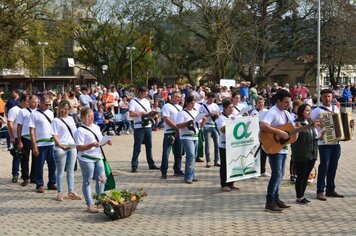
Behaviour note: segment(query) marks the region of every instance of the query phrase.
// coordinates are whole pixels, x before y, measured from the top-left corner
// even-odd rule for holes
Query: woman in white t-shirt
[[[83,180],[82,187],[83,193],[87,207],[87,212],[92,213],[99,213],[98,209],[94,207],[92,194],[91,191],[91,183],[93,179],[96,181],[96,194],[99,195],[104,192],[106,180],[105,169],[104,171],[103,155],[100,148],[100,142],[103,137],[101,132],[100,127],[93,123],[94,119],[94,114],[92,109],[88,108],[83,108],[81,111],[81,118],[84,124],[78,128],[74,135],[77,147],[78,153],[78,158],[80,166],[82,173]],[[111,140],[106,143],[111,145]]]
[[[184,179],[187,184],[191,184],[196,181],[194,170],[195,160],[197,156],[198,145],[198,141],[199,123],[195,119],[198,114],[198,111],[194,109],[195,101],[194,96],[190,95],[186,97],[184,109],[177,114],[176,121],[177,126],[179,129],[180,139],[183,146],[186,152],[185,173]],[[200,126],[204,126],[206,118],[202,118]]]
[[[56,199],[59,201],[64,201],[64,196],[62,191],[63,187],[62,181],[65,170],[66,171],[68,190],[68,199],[75,200],[80,200],[83,198],[74,192],[74,169],[77,157],[77,152],[73,135],[76,130],[76,126],[73,118],[69,115],[70,105],[67,100],[61,100],[58,106],[58,117],[54,119],[51,124],[51,133],[53,137],[55,143],[54,150],[54,156],[56,163],[56,173],[57,190],[58,194]]]

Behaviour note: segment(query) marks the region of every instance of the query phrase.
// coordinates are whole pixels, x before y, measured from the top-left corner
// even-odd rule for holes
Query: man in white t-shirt
[[[48,167],[48,178],[49,180],[47,186],[48,190],[57,190],[56,181],[56,167],[53,152],[53,144],[54,146],[53,138],[51,134],[51,123],[54,117],[53,112],[47,108],[51,107],[50,106],[50,99],[47,95],[40,98],[40,103],[39,108],[31,113],[30,118],[29,125],[31,142],[32,146],[32,151],[36,161],[35,179],[36,187],[38,193],[44,193],[44,188],[43,169],[44,163],[46,160]]]
[[[219,159],[219,132],[216,125],[216,120],[219,116],[220,114],[218,105],[214,102],[215,100],[215,94],[210,92],[206,94],[207,98],[207,101],[200,106],[199,113],[205,114],[208,118],[208,119],[205,123],[204,129],[203,134],[204,132],[205,147],[206,167],[210,169],[210,144],[209,139],[211,138],[213,139],[214,147],[214,166],[220,166]]]
[[[288,151],[286,146],[277,153],[275,154],[269,154],[269,161],[271,169],[271,177],[268,186],[267,190],[266,203],[265,210],[273,213],[280,212],[285,208],[290,208],[284,202],[280,200],[279,195],[279,186],[283,178],[286,160]],[[276,100],[276,104],[269,110],[263,118],[260,123],[260,127],[262,131],[275,134],[275,135],[284,139],[289,139],[289,134],[282,130],[274,127],[283,125],[287,123],[291,123],[294,125],[290,113],[286,110],[289,106],[291,95],[288,91],[284,90],[278,90],[275,96]]]
[[[233,92],[232,95],[232,100],[234,109],[233,110],[233,114],[236,118],[237,117],[241,116],[240,117],[244,115],[248,115],[247,113],[245,114],[239,114],[241,113],[243,109],[247,108],[249,106],[245,106],[247,105],[241,103],[241,94],[240,96],[239,92]]]
[[[25,108],[21,109],[17,118],[17,132],[19,139],[18,149],[22,151],[21,168],[23,182],[20,185],[24,186],[28,185],[30,179],[30,183],[35,183],[35,164],[36,162],[34,158],[33,153],[31,159],[31,171],[29,171],[29,160],[31,149],[32,149],[31,144],[29,128],[29,124],[30,114],[37,109],[38,103],[38,97],[35,95],[31,95],[29,98],[29,106]]]
[[[22,155],[18,148],[17,124],[17,119],[18,115],[22,108],[23,108],[27,107],[28,103],[28,96],[26,95],[21,95],[20,100],[20,105],[16,105],[11,108],[8,112],[7,125],[10,138],[10,141],[13,146],[10,150],[11,155],[13,156],[12,167],[12,180],[13,184],[18,182],[19,170],[21,162],[21,157]]]
[[[149,92],[149,97],[150,95],[151,99],[154,99],[155,94],[158,92],[157,85],[155,84],[153,84],[152,88]]]
[[[177,115],[183,108],[179,105],[182,95],[180,91],[173,91],[171,94],[171,98],[170,102],[165,104],[162,109],[162,115],[164,122],[164,130],[163,147],[161,167],[162,178],[167,180],[168,161],[170,152],[173,147],[174,161],[174,167],[173,165],[174,172],[174,176],[185,176],[181,168],[181,161],[182,157],[181,148],[181,144],[179,136],[179,132],[175,122],[175,119]]]
[[[334,197],[343,198],[344,196],[340,194],[335,191],[336,186],[335,184],[335,180],[338,164],[339,159],[341,155],[341,148],[339,142],[335,142],[334,144],[325,144],[322,138],[324,134],[324,129],[318,126],[316,131],[321,134],[321,138],[318,142],[320,161],[318,170],[317,183],[317,198],[322,201],[327,201],[326,197]],[[333,97],[331,89],[323,89],[321,92],[321,97],[322,105],[314,109],[311,114],[311,119],[314,121],[320,119],[320,113],[327,112],[332,112],[339,113],[340,111],[338,107],[332,104],[332,99]],[[352,120],[350,125],[354,128],[354,120]]]
[[[129,113],[130,117],[134,118],[134,145],[133,154],[131,162],[132,171],[133,173],[137,172],[138,162],[138,157],[141,151],[141,146],[144,141],[146,149],[146,159],[148,163],[150,169],[154,170],[155,169],[160,169],[155,164],[153,159],[152,150],[152,122],[147,120],[145,115],[151,112],[151,106],[149,100],[147,99],[148,91],[146,87],[140,87],[138,90],[138,94],[136,98],[131,99],[129,107]]]

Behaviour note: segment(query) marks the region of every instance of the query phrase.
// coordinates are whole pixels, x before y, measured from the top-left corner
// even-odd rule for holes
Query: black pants
[[[307,185],[308,178],[314,166],[316,160],[314,159],[315,160],[301,161],[294,161],[296,173],[297,176],[295,184],[296,196],[297,198],[301,198],[304,197],[305,190]]]
[[[233,186],[234,182],[230,182],[228,183],[226,182],[227,178],[226,167],[226,149],[224,148],[220,148],[219,146],[220,162],[220,175],[221,187],[229,186]]]
[[[260,152],[260,160],[261,170],[261,174],[264,174],[266,171],[266,164],[267,154],[261,147]]]
[[[119,107],[118,106],[114,106],[114,114],[118,114],[119,112]]]
[[[27,139],[22,137],[21,140],[23,147],[22,153],[21,166],[22,179],[24,180],[28,180],[30,179],[33,183],[35,180],[35,161],[33,156],[32,154],[31,161],[31,172],[29,172],[29,160],[31,148],[31,141]]]

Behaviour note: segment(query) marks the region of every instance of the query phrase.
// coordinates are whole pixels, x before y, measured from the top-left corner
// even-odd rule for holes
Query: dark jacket
[[[310,160],[317,159],[317,154],[318,146],[317,142],[315,129],[309,129],[307,130],[299,133],[297,141],[291,145],[292,152],[291,156],[293,161],[306,161]],[[302,126],[306,125],[305,123],[301,123]]]

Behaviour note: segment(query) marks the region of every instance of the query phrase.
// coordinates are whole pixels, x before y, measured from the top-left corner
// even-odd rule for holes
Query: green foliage
[[[97,205],[100,204],[104,204],[105,202],[109,202],[116,205],[120,205],[126,203],[124,202],[133,201],[140,201],[142,197],[148,196],[146,195],[148,194],[141,189],[137,191],[133,192],[131,192],[127,190],[116,190],[116,189],[111,191],[107,194],[108,193],[103,193],[99,195],[94,195],[94,197],[97,201]]]

